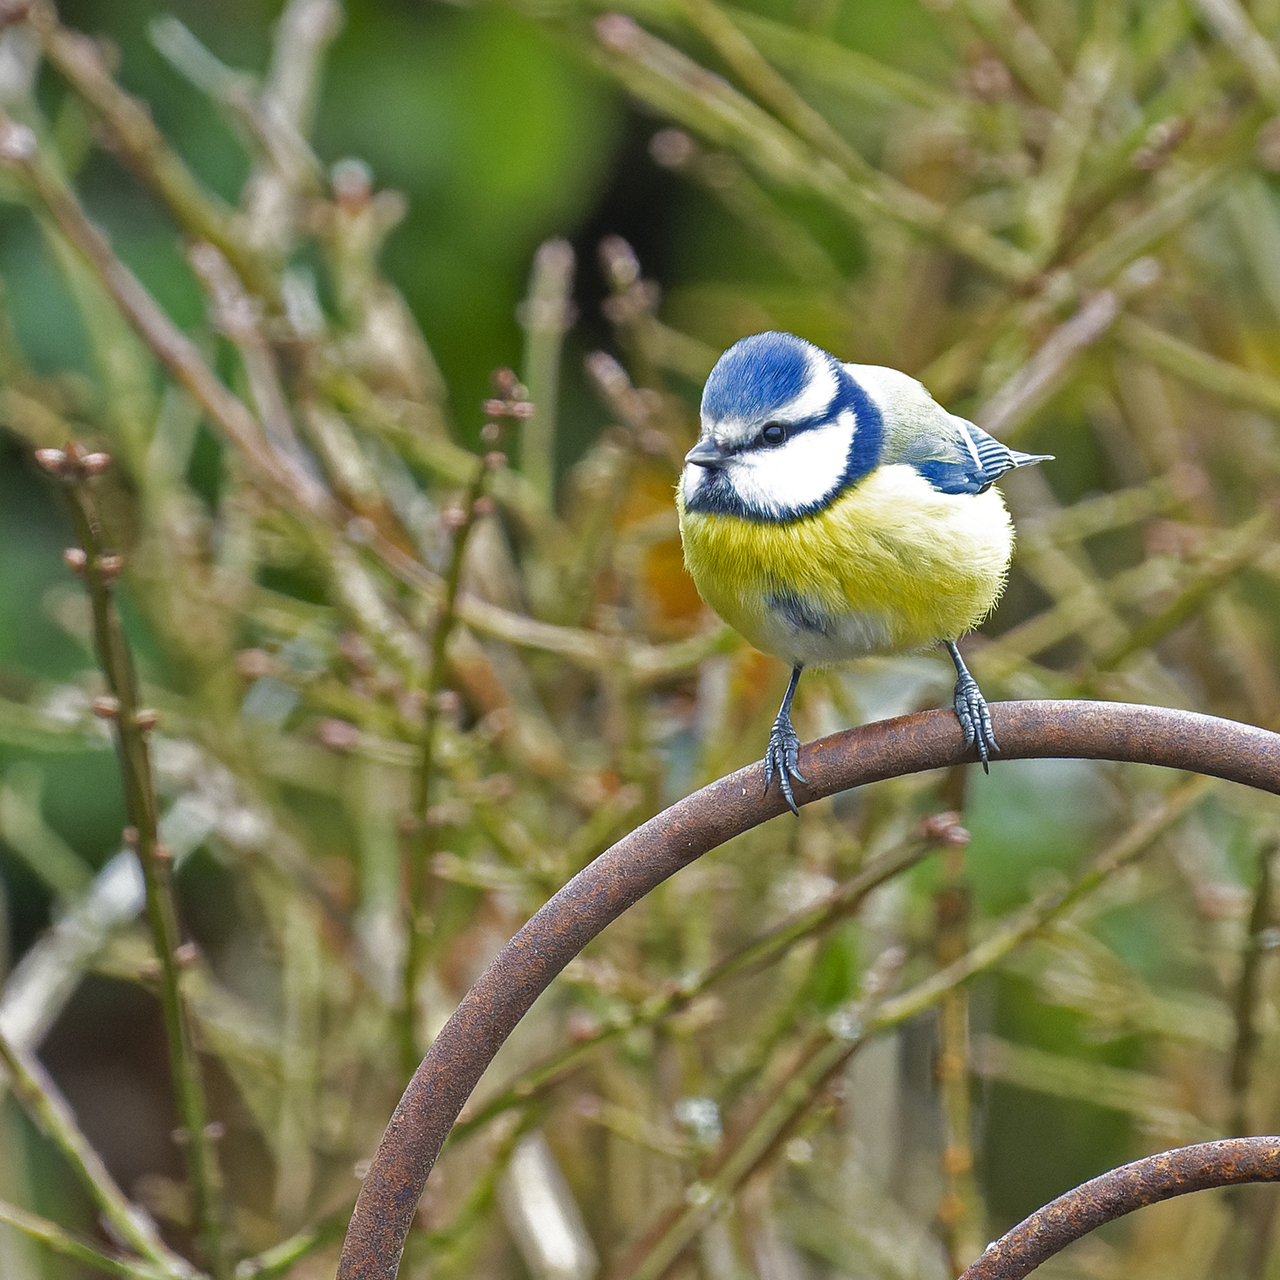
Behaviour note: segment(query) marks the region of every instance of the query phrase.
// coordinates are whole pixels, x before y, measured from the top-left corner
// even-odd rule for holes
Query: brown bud
[[[460,508],[449,508],[442,513],[441,520],[446,529],[455,530],[462,528],[467,522],[467,513]]]
[[[492,497],[485,495],[481,495],[475,501],[473,505],[473,510],[477,516],[488,516],[494,513],[495,507],[495,503]]]
[[[160,714],[156,709],[139,709],[135,714],[134,722],[137,727],[144,732],[150,732],[156,728],[160,720]]]
[[[929,841],[951,848],[964,848],[971,842],[972,836],[960,823],[960,815],[952,810],[944,813],[929,815],[922,819],[919,826],[920,834]]]
[[[139,833],[136,827],[131,825],[125,827],[122,832],[122,840],[126,847],[136,850],[139,843]]]
[[[643,37],[637,22],[626,16],[616,12],[602,15],[595,22],[596,35],[600,42],[608,48],[622,53],[633,52],[641,44]]]
[[[485,466],[490,470],[496,471],[506,465],[508,460],[506,454],[500,451],[494,451],[489,452],[485,455],[484,460]]]
[[[174,959],[180,967],[189,967],[195,964],[199,958],[199,950],[196,944],[190,940],[179,945],[174,952]]]
[[[173,855],[172,851],[169,847],[162,844],[158,844],[154,847],[153,854],[154,861],[162,866],[167,866],[173,861]]]
[[[271,656],[264,650],[260,648],[251,648],[237,652],[235,656],[235,664],[237,672],[243,676],[254,679],[263,677],[269,673],[272,667]]]
[[[347,535],[350,541],[359,545],[367,545],[373,542],[377,535],[377,526],[372,520],[365,516],[352,516],[347,525]]]
[[[76,547],[71,547],[64,550],[63,555],[64,563],[77,575],[82,575],[87,564],[87,554],[83,549]]]
[[[124,562],[121,556],[113,553],[100,556],[98,560],[98,568],[106,582],[113,583],[118,579],[122,571]]]
[[[483,442],[489,444],[497,443],[501,436],[501,428],[497,422],[488,422],[480,429],[480,437]]]
[[[348,751],[354,749],[360,741],[360,731],[354,724],[337,718],[328,718],[319,722],[316,728],[317,737],[321,744],[334,751]]]
[[[109,695],[102,695],[94,699],[91,705],[92,712],[96,717],[104,719],[114,719],[118,716],[120,707],[118,699]]]
[[[516,401],[511,404],[508,410],[509,416],[518,420],[523,420],[531,418],[536,412],[536,407],[534,403],[527,401]]]
[[[225,1125],[219,1121],[212,1121],[205,1125],[204,1133],[211,1140],[216,1141],[220,1140],[225,1136],[226,1130]]]
[[[506,367],[499,367],[494,369],[491,375],[491,382],[493,386],[503,400],[514,398],[517,389],[520,385],[514,371]]]
[[[441,715],[451,719],[455,719],[461,716],[464,706],[462,698],[454,689],[443,689],[436,694],[434,699],[436,708]]]
[[[171,1139],[178,1147],[184,1147],[188,1145],[190,1141],[190,1136],[188,1130],[184,1127],[179,1127],[171,1130]]]
[[[507,401],[500,399],[486,399],[482,404],[483,413],[491,417],[501,417],[506,416],[508,407]]]
[[[28,127],[5,118],[0,120],[0,163],[8,165],[19,165],[30,161],[37,153],[37,142],[35,133]]]
[[[43,448],[35,450],[34,457],[38,465],[49,474],[58,475],[64,475],[67,457],[62,450],[54,448]]]
[[[92,452],[87,454],[80,460],[79,469],[84,476],[89,477],[98,475],[105,471],[111,464],[112,458],[107,452]]]
[[[660,131],[651,138],[649,146],[649,154],[656,163],[666,168],[681,169],[692,161],[698,154],[697,145],[691,136],[683,130],[675,128],[668,128]]]

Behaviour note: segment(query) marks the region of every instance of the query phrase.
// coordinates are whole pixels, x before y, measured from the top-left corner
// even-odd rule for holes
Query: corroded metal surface
[[[759,762],[718,781],[672,806],[619,841],[571,880],[517,933],[468,993],[428,1051],[393,1114],[362,1187],[343,1250],[337,1280],[391,1280],[428,1175],[452,1125],[480,1077],[518,1021],[557,974],[601,930],[662,881],[704,853],[786,810],[777,787],[764,796]],[[1038,701],[990,706],[1001,758],[1087,758],[1155,764],[1215,776],[1280,794],[1280,736],[1252,726],[1165,708],[1079,701]],[[964,751],[959,725],[952,712],[932,711],[873,724],[827,737],[801,750],[800,769],[811,781],[794,787],[800,804],[874,781],[962,763],[973,757]]]
[[[1266,1136],[1223,1140],[1166,1151],[1113,1170],[1075,1188],[1036,1212],[991,1245],[963,1274],[960,1280],[1020,1280],[1057,1252],[1099,1226],[1142,1207],[1197,1190],[1249,1183],[1280,1181],[1280,1137]]]

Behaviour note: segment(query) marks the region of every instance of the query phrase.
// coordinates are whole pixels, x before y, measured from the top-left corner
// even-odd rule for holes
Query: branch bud
[[[71,547],[64,550],[63,555],[64,562],[76,575],[83,575],[87,562],[87,553],[79,547]]]
[[[87,477],[99,475],[111,465],[112,459],[108,453],[99,451],[86,454],[80,461],[80,469],[83,475]]]
[[[92,713],[97,717],[103,719],[115,719],[119,716],[120,705],[118,699],[109,695],[102,695],[94,699],[91,705]]]
[[[35,157],[37,150],[37,139],[32,129],[25,125],[19,124],[6,117],[0,116],[0,163],[15,166],[30,162]]]
[[[35,450],[34,457],[38,465],[49,474],[61,476],[65,474],[66,456],[62,449],[52,448],[42,448]]]
[[[160,719],[159,711],[152,709],[141,709],[134,715],[134,722],[137,727],[144,732],[150,732],[156,728]]]
[[[114,583],[119,577],[123,568],[123,558],[117,554],[108,554],[98,557],[98,568],[104,580],[108,583]]]

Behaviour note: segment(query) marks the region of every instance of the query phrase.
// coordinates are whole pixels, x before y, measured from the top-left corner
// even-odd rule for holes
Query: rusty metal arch
[[[424,1057],[389,1122],[358,1197],[337,1272],[338,1280],[394,1280],[412,1219],[430,1171],[462,1107],[507,1036],[562,968],[611,922],[661,882],[703,854],[785,810],[776,788],[763,796],[761,765],[754,764],[701,789],[637,828],[584,868],[525,924],[472,987]],[[1080,758],[1153,764],[1214,776],[1280,795],[1280,735],[1225,719],[1165,708],[1115,703],[1049,700],[991,705],[1001,759]],[[795,788],[801,804],[867,783],[968,762],[955,716],[934,710],[869,725],[824,738],[801,751],[801,769],[811,781]]]

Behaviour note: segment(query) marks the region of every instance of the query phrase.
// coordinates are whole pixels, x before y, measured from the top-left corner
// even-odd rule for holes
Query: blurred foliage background
[[[1007,478],[1020,548],[1003,605],[965,650],[988,697],[1094,697],[1189,707],[1280,728],[1280,446],[1280,6],[1272,0],[883,0],[637,0],[611,13],[580,0],[457,5],[326,0],[81,3],[0,5],[0,423],[0,869],[6,901],[0,1043],[14,1083],[0,1118],[0,1264],[5,1277],[183,1274],[182,1256],[218,1275],[331,1276],[362,1168],[417,1057],[496,949],[573,871],[664,804],[760,755],[787,676],[706,614],[682,571],[671,494],[710,364],[737,337],[772,326],[919,377],[946,406],[1056,463]],[[1276,806],[1266,796],[1144,768],[1045,760],[881,783],[776,820],[693,865],[614,925],[535,1007],[474,1098],[421,1206],[403,1274],[574,1280],[812,1280],[955,1275],[995,1234],[1072,1184],[1152,1149],[1277,1127]],[[77,577],[69,510],[91,510],[90,586],[108,550],[124,558],[115,596],[157,730],[149,738],[183,938],[180,990],[212,1128],[193,1143],[171,1081],[157,965],[127,823],[85,586]],[[1043,1269],[1064,1278],[1280,1276],[1271,1188],[1190,1197],[1104,1231]],[[919,653],[805,678],[795,715],[803,738],[948,700],[948,659]],[[72,439],[114,460],[98,478],[58,483],[31,459]],[[192,1198],[191,1155],[212,1155],[220,1178]]]

